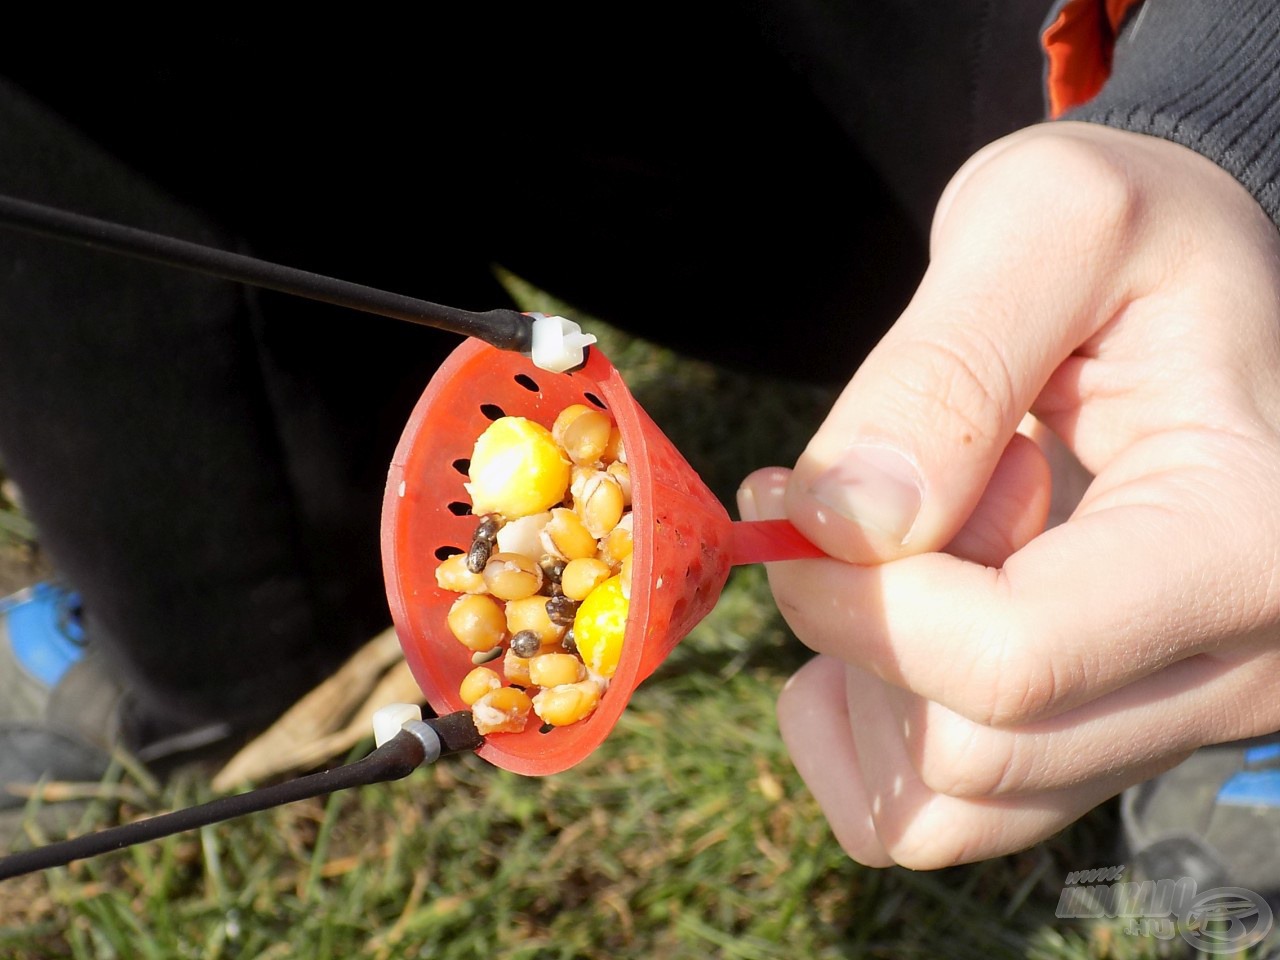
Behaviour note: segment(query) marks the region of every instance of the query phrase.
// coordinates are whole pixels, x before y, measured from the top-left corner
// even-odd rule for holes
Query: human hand
[[[1179,762],[1195,748],[1280,729],[1280,574],[1280,236],[1249,194],[1213,163],[1174,143],[1097,126],[1060,122],[1027,129],[983,149],[958,173],[940,201],[932,232],[930,266],[908,309],[856,373],[794,469],[758,471],[745,481],[738,500],[744,518],[787,518],[833,558],[772,564],[768,576],[781,611],[801,640],[820,654],[790,681],[777,707],[784,740],[845,851],[865,864],[933,868],[1000,855],[1040,841],[1116,793]],[[1016,432],[1028,412],[1055,434],[1094,478],[1069,520],[1046,529],[1051,477],[1042,446]]]

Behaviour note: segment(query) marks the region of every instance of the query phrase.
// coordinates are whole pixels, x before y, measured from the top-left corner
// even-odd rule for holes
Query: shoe
[[[1199,891],[1223,887],[1245,888],[1273,902],[1280,897],[1280,734],[1251,740],[1202,748],[1176,768],[1124,792],[1120,806],[1126,879],[1176,880],[1191,876]]]
[[[86,646],[79,615],[79,600],[75,593],[55,583],[42,583],[0,600],[0,811],[25,805],[25,798],[7,788],[47,780],[98,781],[110,765],[112,747],[120,741],[123,691],[103,670],[92,650]]]

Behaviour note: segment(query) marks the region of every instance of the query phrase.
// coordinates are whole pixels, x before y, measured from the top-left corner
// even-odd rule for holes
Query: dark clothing
[[[1098,96],[1068,116],[1075,118],[1172,140],[1205,155],[1234,176],[1256,198],[1273,222],[1280,224],[1280,7],[1271,0],[1166,0],[1144,4],[1129,16],[1116,44],[1110,80]]]

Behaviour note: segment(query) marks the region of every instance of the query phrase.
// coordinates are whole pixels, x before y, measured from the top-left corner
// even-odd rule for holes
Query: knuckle
[[[1053,645],[1016,628],[1008,628],[1004,636],[992,646],[987,656],[974,661],[970,667],[972,678],[954,707],[962,716],[984,728],[1005,730],[1040,720],[1053,714],[1072,684],[1060,674],[1060,667],[1047,652]]]
[[[954,819],[957,812],[952,802],[939,802],[942,798],[923,798],[913,789],[904,797],[894,788],[878,794],[878,802],[872,801],[869,812],[870,826],[878,846],[891,862],[910,869],[932,870],[951,866],[977,858],[976,852],[986,842],[963,824],[958,829]]]
[[[1029,723],[1044,717],[1051,712],[1058,699],[1058,684],[1053,670],[1031,658],[1022,658],[1021,662],[1015,662],[998,677],[979,722],[986,727],[1005,729]]]
[[[958,717],[949,721],[935,725],[935,740],[921,758],[917,772],[925,786],[936,793],[956,798],[974,798],[993,797],[1017,790],[1023,777],[1013,739]]]
[[[908,869],[922,871],[942,869],[982,859],[986,855],[981,838],[975,837],[962,829],[957,830],[953,824],[948,827],[938,824],[931,825],[937,829],[929,829],[924,822],[915,822],[907,829],[900,832],[890,841],[881,838],[887,854],[899,865]]]
[[[992,178],[990,187],[999,190],[1002,180],[1006,185],[1010,178],[1032,178],[1044,189],[1052,189],[1054,200],[1051,211],[1056,222],[1088,228],[1088,235],[1122,243],[1129,235],[1143,210],[1143,194],[1132,162],[1118,146],[1096,138],[1084,138],[1065,130],[1044,129],[1037,136],[1024,138],[992,159],[987,168]]]
[[[912,410],[930,418],[931,423],[950,424],[956,438],[966,445],[973,443],[986,445],[999,441],[1006,432],[1015,404],[1015,389],[1011,373],[1000,348],[984,331],[980,323],[959,320],[930,330],[928,337],[913,338],[903,344],[888,369],[894,383],[909,395]]]

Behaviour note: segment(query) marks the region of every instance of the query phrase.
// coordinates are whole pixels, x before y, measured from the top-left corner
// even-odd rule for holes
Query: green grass
[[[759,570],[737,571],[720,606],[639,691],[613,736],[582,765],[555,777],[531,780],[499,771],[470,756],[447,760],[404,781],[299,804],[1,886],[2,957],[705,957],[1026,957],[1034,930],[1048,922],[1062,874],[1080,859],[1059,860],[1050,847],[1002,861],[932,874],[864,869],[845,859],[784,756],[771,708],[784,677],[804,656],[766,603]],[[199,781],[171,783],[156,801],[167,807],[208,796]]]
[[[1080,958],[1164,956],[1157,943],[1124,936],[1116,924],[1087,926],[1054,919],[1053,910],[1067,871],[1111,864],[1112,812],[1105,807],[1036,849],[998,860],[934,873],[864,869],[845,858],[787,759],[776,729],[772,705],[787,676],[807,657],[774,610],[761,569],[736,569],[716,609],[638,691],[612,737],[579,767],[547,779],[522,778],[493,768],[471,756],[448,759],[403,781],[306,802],[0,885],[0,958],[150,958],[676,958],[995,957]],[[738,377],[704,364],[691,364],[597,324],[590,325],[642,404],[727,504],[739,478],[752,467],[792,461],[833,397],[806,386]],[[120,772],[135,788],[128,803],[102,802],[89,809],[79,831],[208,798],[202,778],[188,773],[156,791]],[[508,277],[526,309],[564,309]]]

